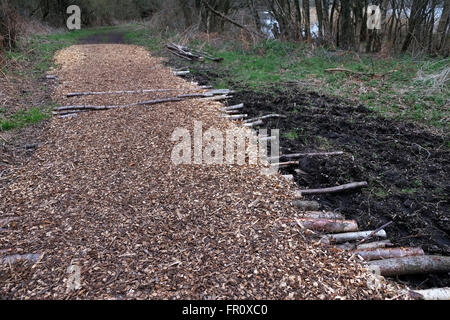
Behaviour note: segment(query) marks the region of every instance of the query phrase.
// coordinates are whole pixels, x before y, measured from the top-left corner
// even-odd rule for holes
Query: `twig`
[[[381,230],[393,223],[393,221],[391,221],[383,225],[375,230],[370,234],[366,237],[357,243],[356,246],[357,246],[365,242],[369,239],[371,238]]]
[[[329,193],[335,193],[349,190],[359,188],[365,187],[369,184],[368,183],[364,181],[365,182],[359,182],[351,183],[334,187],[325,188],[321,189],[314,189],[302,190],[298,191],[299,196],[300,195],[320,194]]]

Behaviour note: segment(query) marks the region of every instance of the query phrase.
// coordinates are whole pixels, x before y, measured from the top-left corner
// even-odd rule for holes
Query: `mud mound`
[[[280,113],[288,116],[287,119],[276,119],[266,122],[268,128],[280,128],[282,153],[304,152],[321,150],[334,151],[341,150],[347,152],[344,156],[325,158],[302,158],[298,167],[286,171],[295,175],[296,181],[301,187],[314,188],[326,187],[356,181],[368,181],[370,187],[360,192],[353,192],[334,195],[308,196],[308,198],[319,200],[325,210],[341,211],[346,217],[356,219],[362,229],[373,229],[391,220],[395,222],[387,230],[392,241],[399,245],[412,246],[420,246],[429,253],[450,255],[450,204],[448,195],[450,191],[450,151],[448,147],[448,134],[437,134],[413,124],[383,118],[362,105],[355,105],[350,102],[313,93],[300,92],[294,88],[281,91],[274,88],[269,95],[247,90],[239,91],[229,104],[245,102],[246,107],[245,112],[251,117],[269,113]],[[449,277],[432,277],[426,279],[429,285],[449,285]],[[296,175],[293,169],[300,169],[308,174]]]

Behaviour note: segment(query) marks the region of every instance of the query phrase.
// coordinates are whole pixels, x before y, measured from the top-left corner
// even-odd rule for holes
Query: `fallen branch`
[[[89,92],[77,92],[69,93],[65,96],[70,97],[86,96],[93,95],[107,95],[128,94],[141,94],[159,92],[179,91],[183,89],[146,89],[144,90],[133,90],[113,91],[109,91]]]
[[[308,153],[298,153],[282,155],[279,157],[290,158],[311,157],[325,156],[328,156],[341,155],[345,153],[341,151],[336,151],[338,152],[326,152]]]
[[[286,116],[278,114],[271,114],[263,116],[262,116],[246,120],[245,122],[247,123],[254,122],[259,120],[263,120],[271,118],[287,118]]]
[[[221,108],[221,111],[227,112],[226,111],[238,110],[244,108],[244,104],[242,103],[240,104],[239,104],[227,107]]]
[[[333,193],[337,193],[339,192],[351,190],[368,186],[368,183],[364,181],[365,182],[359,182],[351,183],[339,186],[320,189],[317,189],[301,190],[296,193],[296,197],[300,197],[304,195],[318,194]]]
[[[258,121],[250,123],[244,123],[244,126],[247,127],[251,128],[254,127],[259,126],[264,124],[265,123],[261,120]]]
[[[253,31],[242,25],[229,18],[222,13],[214,9],[207,1],[203,0],[200,1],[210,10],[210,11],[224,20],[248,32],[249,33],[261,38],[263,36],[262,35],[258,33]]]
[[[373,76],[376,75],[372,72],[370,73],[366,73],[354,71],[348,69],[340,68],[329,68],[331,69],[326,69],[323,71],[331,73],[332,72],[342,72],[354,74],[359,75],[369,76]]]

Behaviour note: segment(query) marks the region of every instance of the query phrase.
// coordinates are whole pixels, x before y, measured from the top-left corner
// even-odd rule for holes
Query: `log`
[[[309,211],[311,212],[306,212],[302,213],[302,216],[313,219],[321,219],[340,220],[345,220],[345,218],[342,214],[333,212],[327,212],[313,211]]]
[[[341,220],[341,221],[326,219],[315,219],[301,218],[298,219],[304,228],[311,230],[328,232],[333,233],[337,233],[357,231],[358,227],[356,220]]]
[[[289,181],[294,181],[294,176],[292,175],[282,175],[283,178]]]
[[[221,110],[222,112],[229,115],[232,114],[236,114],[241,111],[239,110],[228,110],[230,111],[225,110]]]
[[[450,272],[450,257],[440,256],[424,256],[419,256],[396,258],[382,260],[370,261],[369,265],[372,270],[378,271],[383,276],[396,276],[400,275],[423,274],[429,273]]]
[[[288,158],[292,158],[311,157],[326,156],[330,156],[341,155],[345,153],[341,151],[336,151],[338,152],[325,152],[307,153],[297,153],[291,154],[281,155],[281,157]]]
[[[48,80],[53,80],[57,79],[57,76],[55,75],[46,75],[45,79],[46,78]]]
[[[213,89],[215,90],[211,90],[204,93],[207,96],[221,95],[225,95],[234,93],[236,92],[229,89]]]
[[[190,71],[173,71],[173,75],[176,76],[182,76],[186,75],[190,73]]]
[[[258,140],[261,142],[269,141],[273,141],[277,139],[277,137],[275,136],[271,136],[269,137],[262,137]],[[269,158],[268,160],[270,161]]]
[[[232,98],[232,96],[224,95],[220,95],[218,96],[214,96],[202,98],[201,100],[206,101],[218,101],[227,99]]]
[[[331,234],[323,236],[320,241],[323,243],[343,243],[363,239],[369,235],[374,231],[362,231],[360,232],[352,232],[337,234]],[[375,235],[376,237],[385,238],[388,236],[384,230],[379,230]]]
[[[211,89],[214,87],[210,85],[203,85],[199,87],[201,88],[199,89]]]
[[[320,206],[320,204],[316,201],[310,201],[294,200],[292,203],[292,205],[297,207],[301,209],[306,211],[309,210],[315,211],[319,210]]]
[[[41,256],[41,254],[25,254],[21,255],[17,254],[16,255],[12,255],[1,258],[0,259],[0,264],[12,264],[19,261],[27,261],[34,262],[34,263],[38,262]]]
[[[360,249],[352,251],[354,253],[360,256],[367,261],[387,259],[394,258],[398,258],[412,256],[420,256],[425,254],[421,248],[375,248],[373,249]]]
[[[364,181],[365,182],[359,182],[351,183],[334,187],[325,188],[321,189],[315,189],[301,190],[296,193],[296,197],[300,197],[304,195],[321,194],[330,193],[336,193],[351,190],[368,186],[368,183]]]
[[[86,96],[93,95],[109,95],[130,94],[143,94],[148,93],[163,92],[180,91],[184,89],[146,89],[144,90],[132,90],[112,91],[108,91],[86,92],[77,92],[69,93],[65,96],[70,97]]]
[[[182,99],[177,97],[170,97],[168,98],[156,99],[152,100],[148,100],[140,102],[124,105],[99,106],[87,105],[80,105],[64,106],[58,107],[53,110],[57,111],[78,110],[106,110],[120,108],[124,108],[133,106],[146,105],[151,105],[170,102],[175,102],[182,101]]]
[[[58,116],[58,118],[63,119],[67,119],[74,118],[78,117],[78,114],[65,114],[67,115]]]
[[[361,244],[356,246],[356,248],[361,250],[365,249],[369,249],[384,248],[390,246],[392,246],[392,244],[390,240],[384,240],[380,241],[376,241],[368,243]]]
[[[244,126],[247,127],[251,128],[262,125],[265,123],[261,120],[258,121],[250,123],[244,123]]]
[[[415,299],[426,300],[450,300],[450,287],[446,287],[442,288],[435,288],[424,290],[411,290],[410,293],[411,297]]]
[[[291,161],[287,162],[276,163],[270,164],[275,167],[286,167],[294,165],[298,165],[300,163],[297,161]]]
[[[259,120],[263,120],[271,118],[286,118],[286,116],[278,114],[270,114],[268,115],[262,116],[246,120],[245,122],[250,123],[250,122],[254,122]]]
[[[226,115],[222,116],[222,117],[232,120],[237,120],[246,118],[249,115],[245,114],[238,114],[236,115]]]
[[[239,104],[227,107],[221,108],[221,111],[225,111],[236,110],[244,108],[244,104],[242,103],[240,104]]]

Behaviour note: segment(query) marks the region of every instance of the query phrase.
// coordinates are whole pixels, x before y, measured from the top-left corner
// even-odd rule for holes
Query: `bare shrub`
[[[15,47],[17,42],[18,37],[20,32],[20,18],[16,10],[10,5],[8,0],[1,0],[0,5],[0,36],[2,36],[2,46],[7,49],[11,49]]]

